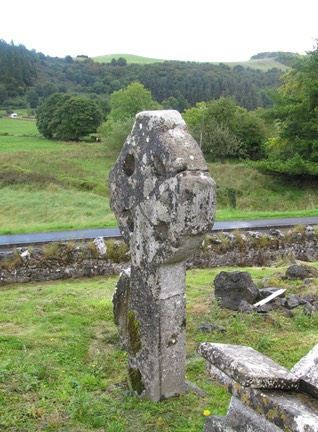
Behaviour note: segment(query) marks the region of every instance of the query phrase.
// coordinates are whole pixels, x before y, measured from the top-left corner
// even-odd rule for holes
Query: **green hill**
[[[167,60],[144,57],[136,55],[130,54],[111,54],[107,55],[104,55],[91,58],[96,62],[101,63],[111,63],[112,59],[117,59],[122,58],[126,59],[127,63],[130,64],[145,64],[160,63],[165,61]]]
[[[283,64],[275,58],[261,58],[257,59],[251,59],[246,61],[232,62],[207,62],[215,65],[224,64],[231,68],[231,69],[237,66],[241,66],[245,68],[257,69],[265,71],[275,68],[285,71],[289,69],[289,66]],[[145,57],[140,56],[131,54],[110,54],[108,55],[104,55],[93,57],[92,60],[99,63],[111,63],[112,59],[124,58],[128,64],[148,64],[168,62],[173,60],[168,60]],[[201,63],[199,62],[194,62],[188,61],[194,63]]]
[[[231,68],[238,67],[236,66],[241,66],[245,68],[256,69],[260,70],[265,71],[275,68],[276,68],[283,71],[287,71],[290,67],[281,63],[275,59],[273,58],[267,58],[265,59],[251,59],[247,61],[235,62],[227,62],[223,63],[225,64]],[[216,64],[220,64],[218,63],[213,63]]]

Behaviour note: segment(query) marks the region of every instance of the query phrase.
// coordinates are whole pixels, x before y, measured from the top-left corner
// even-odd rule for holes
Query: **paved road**
[[[106,228],[102,229],[92,229],[72,231],[54,232],[44,232],[28,234],[6,235],[0,235],[0,246],[4,247],[9,245],[20,246],[29,244],[44,243],[54,241],[77,240],[92,239],[100,236],[105,237],[120,237],[120,232],[118,228]],[[231,230],[240,229],[248,229],[252,230],[263,229],[268,229],[274,227],[280,228],[293,226],[299,224],[318,225],[318,216],[316,217],[290,218],[277,218],[257,220],[243,220],[216,222],[213,227],[213,231]]]

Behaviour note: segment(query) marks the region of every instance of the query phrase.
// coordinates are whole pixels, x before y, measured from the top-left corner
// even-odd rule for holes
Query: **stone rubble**
[[[303,298],[299,295],[295,294],[290,294],[286,296],[285,292],[278,297],[273,298],[264,304],[259,304],[260,300],[264,300],[280,289],[275,287],[271,287],[260,289],[257,288],[248,272],[238,272],[240,271],[228,272],[223,271],[218,274],[214,280],[214,287],[215,285],[214,296],[221,307],[245,313],[250,313],[254,311],[260,313],[266,313],[279,308],[284,308],[290,311],[301,306],[302,306],[305,314],[308,315],[318,311],[318,295],[313,295]],[[318,277],[318,271],[313,267],[294,264],[286,270],[286,279],[290,273],[295,274],[295,268],[297,273],[302,279],[309,277]],[[311,283],[310,279],[306,279],[307,283]],[[292,280],[297,279],[293,276]]]

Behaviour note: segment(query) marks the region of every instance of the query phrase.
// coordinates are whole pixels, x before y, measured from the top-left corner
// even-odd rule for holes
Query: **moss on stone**
[[[109,241],[106,243],[107,247],[107,256],[109,260],[118,263],[126,262],[130,261],[130,257],[129,250],[128,246],[123,242],[113,241]]]
[[[141,341],[139,327],[139,323],[135,316],[134,310],[130,310],[128,313],[128,329],[129,339],[128,350],[129,354],[133,355],[133,356],[137,354],[137,353],[141,348]]]
[[[142,393],[144,389],[144,385],[142,381],[142,377],[140,372],[139,369],[135,368],[129,368],[128,371],[128,384],[131,391],[135,392],[140,396]]]

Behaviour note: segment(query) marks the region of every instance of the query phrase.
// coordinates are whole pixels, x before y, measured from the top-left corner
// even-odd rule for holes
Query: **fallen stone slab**
[[[207,418],[203,432],[223,432],[227,431],[244,432],[278,432],[283,430],[266,419],[250,408],[244,405],[241,401],[234,397],[232,397],[228,412],[225,417],[215,416],[211,416]]]
[[[318,400],[308,395],[302,393],[281,391],[282,390],[270,390],[250,388],[237,385],[228,389],[233,395],[244,403],[244,405],[251,408],[271,422],[285,431],[300,432],[318,432]]]
[[[316,398],[318,398],[318,343],[315,347],[293,367],[291,371],[294,375],[300,379],[300,386],[303,391],[307,392]]]
[[[225,344],[213,343],[201,343],[198,350],[201,355],[212,364],[244,387],[248,387],[268,389],[296,390],[299,386],[299,379],[287,369],[260,353],[249,347]]]

